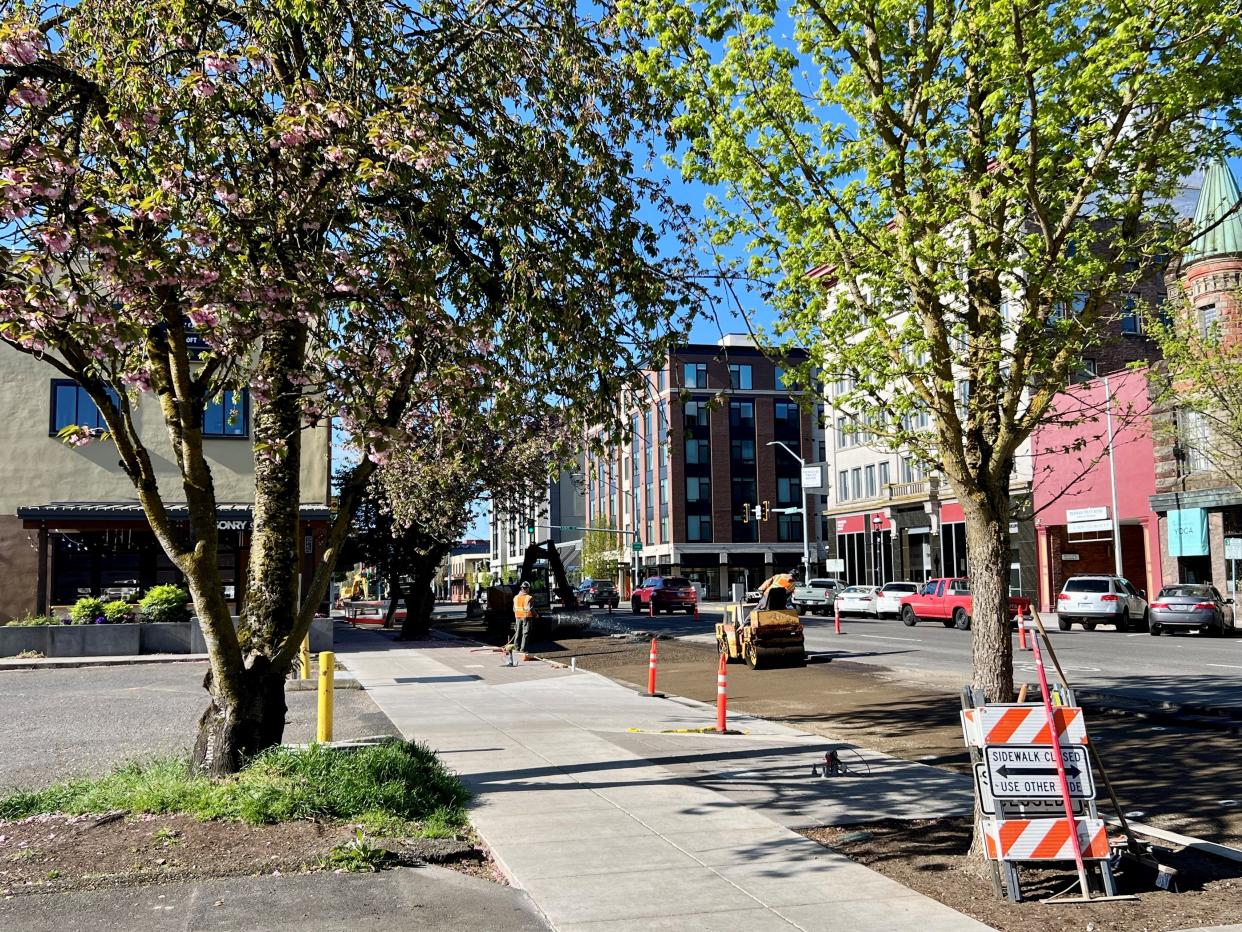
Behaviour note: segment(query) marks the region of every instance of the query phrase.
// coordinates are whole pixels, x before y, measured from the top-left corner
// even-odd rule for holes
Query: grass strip
[[[231,819],[255,825],[306,819],[356,821],[373,834],[448,838],[466,823],[464,807],[470,793],[430,750],[417,743],[394,739],[359,749],[335,749],[321,745],[298,748],[275,747],[255,757],[241,772],[220,782],[190,774],[183,758],[162,758],[126,764],[102,777],[72,780],[0,798],[0,819],[16,819],[38,814],[57,813],[74,815],[111,812],[188,814],[202,820]]]

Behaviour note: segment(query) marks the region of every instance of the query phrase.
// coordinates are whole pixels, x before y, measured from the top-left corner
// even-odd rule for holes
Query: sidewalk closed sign
[[[1209,554],[1208,537],[1208,528],[1205,510],[1200,508],[1169,510],[1167,521],[1167,531],[1169,551],[1169,556],[1203,556]]]
[[[1061,791],[1053,748],[1049,745],[995,745],[984,748],[989,788],[996,799],[1061,799]],[[1071,798],[1092,799],[1095,795],[1087,749],[1080,745],[1063,745],[1060,750]]]

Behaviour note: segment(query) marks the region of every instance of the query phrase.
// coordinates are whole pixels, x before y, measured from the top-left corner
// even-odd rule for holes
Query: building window
[[[837,417],[836,428],[837,445],[838,449],[843,449],[847,447],[846,438],[847,438],[846,427],[846,419],[843,417]]]
[[[107,426],[100,412],[86,390],[72,380],[52,380],[52,402],[49,434],[54,436],[63,428],[76,425],[94,430],[107,430]],[[113,390],[107,388],[107,392],[113,403],[119,405],[119,398]]]
[[[684,383],[684,388],[707,388],[707,365],[703,363],[685,363],[683,367]]]
[[[909,483],[921,481],[924,477],[922,464],[916,461],[911,457],[902,457],[900,467],[901,482],[905,483]]]
[[[731,455],[732,463],[736,466],[749,466],[753,467],[755,463],[755,444],[753,440],[743,439],[731,441]]]
[[[1082,358],[1079,370],[1075,373],[1072,381],[1075,383],[1081,383],[1096,377],[1097,373],[1097,366],[1095,358]]]
[[[737,428],[754,429],[754,403],[749,401],[741,402],[730,402],[730,428]]]
[[[645,487],[645,492],[644,497],[646,518],[649,523],[653,520],[655,511],[655,504],[654,499],[653,484],[648,482]]]
[[[693,542],[706,542],[712,540],[711,519],[710,515],[687,515],[686,521],[687,535],[687,540]]]
[[[802,542],[802,516],[798,514],[782,514],[777,516],[778,520],[777,529],[779,542]]]
[[[777,496],[778,504],[788,506],[799,505],[801,497],[801,477],[777,477]]]
[[[861,468],[855,467],[850,471],[851,485],[851,495],[852,499],[857,500],[862,498],[862,481]]]
[[[1198,313],[1201,336],[1205,339],[1212,339],[1217,337],[1219,314],[1216,303],[1199,306]]]
[[[203,417],[203,436],[208,437],[246,437],[248,433],[249,405],[248,391],[224,391],[219,398],[213,399],[206,404]]]
[[[666,389],[666,372],[663,368],[657,371],[657,391],[662,392]]]
[[[841,470],[838,475],[837,496],[839,501],[849,501],[848,473],[846,470]]]
[[[1131,293],[1125,296],[1122,311],[1120,317],[1120,330],[1122,334],[1137,335],[1142,334],[1142,319],[1138,309],[1138,299],[1135,294]]]
[[[818,454],[818,458],[820,462],[826,461],[827,457],[826,441],[821,440],[817,442]]]
[[[791,390],[792,383],[788,376],[787,370],[783,367],[777,366],[775,369],[775,386],[776,390]]]
[[[710,458],[709,441],[702,439],[691,439],[686,441],[686,460],[687,464],[701,464],[705,465],[710,464]]]
[[[703,502],[710,501],[710,479],[706,477],[687,476],[686,479],[686,498],[688,502]]]
[[[1179,438],[1182,451],[1182,469],[1184,474],[1210,471],[1212,467],[1208,454],[1210,438],[1207,419],[1201,411],[1183,410],[1179,412]]]
[[[774,405],[774,420],[777,428],[792,432],[798,432],[800,428],[800,409],[795,403],[784,401],[777,401]]]
[[[644,456],[643,454],[645,473],[650,474],[652,470],[653,460],[653,442],[652,421],[651,410],[646,410],[643,416],[644,442]]]
[[[878,464],[878,481],[879,489],[884,490],[890,483],[889,462],[882,462]]]
[[[683,412],[684,426],[688,428],[703,427],[707,427],[707,413],[702,402],[694,401],[689,401],[684,403]]]
[[[747,364],[729,364],[730,387],[735,390],[752,390],[752,366]]]
[[[867,465],[864,470],[865,488],[866,498],[871,499],[877,497],[876,473],[876,469],[875,465]]]

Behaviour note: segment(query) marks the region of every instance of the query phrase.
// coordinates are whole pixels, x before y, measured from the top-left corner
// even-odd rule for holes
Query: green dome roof
[[[1236,206],[1242,198],[1237,182],[1223,157],[1212,163],[1207,169],[1195,209],[1193,229],[1200,232],[1188,245],[1183,257],[1183,264],[1219,255],[1242,253],[1242,210]]]

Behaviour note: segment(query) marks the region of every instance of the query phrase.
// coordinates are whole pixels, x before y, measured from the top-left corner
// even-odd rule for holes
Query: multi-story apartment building
[[[768,521],[744,520],[746,510],[767,502],[774,512],[786,508],[815,508],[816,496],[803,494],[800,463],[779,442],[810,463],[821,459],[822,440],[810,411],[801,409],[784,380],[784,367],[757,348],[749,337],[729,334],[715,344],[685,344],[671,351],[665,367],[649,373],[647,392],[624,407],[630,439],[621,447],[587,458],[585,481],[587,515],[625,533],[618,548],[634,558],[633,565],[623,562],[618,574],[626,592],[636,576],[679,574],[701,584],[708,598],[727,598],[732,582],[754,587],[774,571],[796,569],[803,561],[803,515],[774,513]],[[810,543],[812,572],[821,559],[816,541]],[[804,352],[790,352],[786,362],[803,360]]]
[[[521,568],[526,550],[531,543],[553,540],[561,550],[572,542],[581,540],[586,522],[585,501],[582,483],[582,459],[576,469],[563,471],[555,480],[549,482],[546,493],[520,502],[498,503],[489,498],[487,507],[490,532],[490,545],[487,556],[492,575],[499,581],[515,581]],[[535,535],[529,534],[532,526]]]
[[[1213,437],[1212,419],[1206,412],[1174,407],[1160,410],[1154,418],[1155,491],[1149,505],[1159,518],[1163,580],[1167,583],[1212,581],[1220,590],[1242,591],[1237,579],[1242,573],[1242,493],[1236,473],[1237,456],[1230,438]],[[1192,230],[1199,231],[1172,269],[1171,287],[1206,337],[1214,334],[1228,350],[1242,341],[1242,213],[1238,213],[1242,193],[1228,164],[1222,158],[1207,168],[1196,206]]]
[[[99,413],[84,391],[46,364],[7,347],[0,347],[0,446],[5,481],[0,491],[0,622],[27,612],[45,613],[50,607],[70,604],[85,595],[127,595],[182,578],[155,539],[111,442],[102,441],[81,447],[68,446],[57,438],[58,430],[70,424],[101,426]],[[227,597],[239,611],[244,591],[254,490],[248,391],[241,391],[212,403],[204,416],[205,452],[209,459],[219,507],[221,569]],[[303,577],[306,581],[322,551],[330,501],[330,431],[326,425],[304,432],[302,454]],[[137,429],[151,452],[161,488],[175,515],[184,510],[181,482],[158,405],[146,398],[137,412]]]

